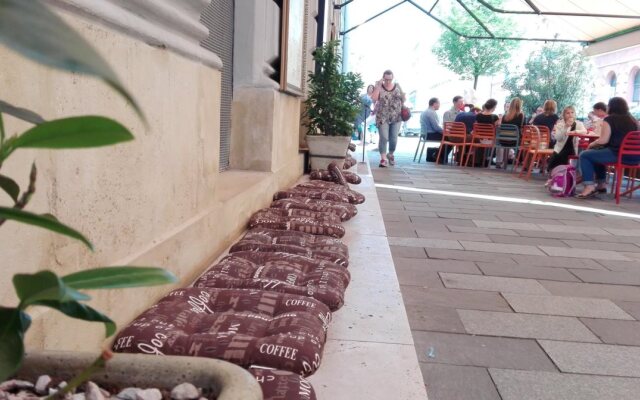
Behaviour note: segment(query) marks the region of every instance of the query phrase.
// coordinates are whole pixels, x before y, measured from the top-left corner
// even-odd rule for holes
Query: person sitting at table
[[[606,193],[606,169],[605,164],[617,162],[619,149],[625,136],[629,132],[638,130],[638,123],[629,112],[629,108],[625,99],[620,97],[614,97],[609,100],[607,109],[608,115],[604,120],[602,125],[601,136],[589,145],[589,149],[580,154],[580,166],[584,187],[582,191],[575,198],[584,199],[593,197],[598,193]],[[640,156],[625,156],[622,161],[628,164],[640,164]]]
[[[519,131],[521,131],[524,124],[524,115],[522,112],[522,100],[516,96],[509,103],[509,107],[506,113],[502,118],[500,124],[508,124],[517,126]],[[507,168],[508,161],[508,155],[507,151],[511,149],[500,148],[496,150],[496,168]],[[511,141],[510,143],[503,143],[503,145],[512,145]],[[507,157],[504,157],[506,153]]]
[[[543,107],[537,107],[536,111],[534,113],[528,121],[529,125],[533,125],[533,122],[538,115],[542,114],[544,110]]]
[[[494,99],[490,99],[483,105],[481,113],[476,115],[476,122],[479,123],[499,125],[499,117],[494,114],[495,109],[497,105],[497,101]]]
[[[557,107],[557,103],[553,100],[546,100],[543,106],[543,113],[536,116],[533,120],[531,125],[546,126],[549,130],[549,132],[552,132],[555,125],[559,118],[556,113]]]
[[[547,166],[547,170],[550,174],[557,165],[565,165],[569,163],[569,157],[577,154],[578,138],[571,134],[586,134],[587,131],[582,122],[576,119],[576,112],[574,106],[568,106],[563,109],[562,118],[556,124],[552,133],[556,141],[553,154],[550,158]]]
[[[455,122],[461,122],[465,124],[466,130],[466,135],[470,135],[473,129],[473,125],[476,121],[476,115],[482,110],[479,108],[471,105],[470,111],[466,112],[459,113],[455,118]]]
[[[602,125],[604,119],[607,115],[607,105],[603,102],[598,102],[593,105],[593,111],[594,119],[592,123],[592,127],[591,132],[594,136],[601,136]]]

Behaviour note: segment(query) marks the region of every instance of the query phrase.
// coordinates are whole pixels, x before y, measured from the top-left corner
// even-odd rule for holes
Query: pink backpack
[[[552,170],[551,175],[551,181],[547,188],[554,197],[569,197],[574,195],[575,191],[577,175],[576,174],[576,169],[571,165],[559,165]]]

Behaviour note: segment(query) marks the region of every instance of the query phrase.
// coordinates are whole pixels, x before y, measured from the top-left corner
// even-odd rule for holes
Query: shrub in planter
[[[303,116],[307,127],[307,143],[310,149],[312,169],[325,169],[331,161],[344,159],[354,126],[354,120],[361,109],[360,96],[360,90],[363,86],[363,82],[359,74],[351,72],[341,73],[341,57],[339,53],[339,41],[331,41],[315,49],[313,55],[317,71],[308,75],[308,96],[305,102],[306,110]]]

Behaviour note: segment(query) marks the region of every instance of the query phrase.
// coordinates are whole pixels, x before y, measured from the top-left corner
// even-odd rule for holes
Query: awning
[[[640,44],[640,0],[506,0],[498,7],[491,4],[497,4],[490,0],[402,0],[390,3],[390,7],[374,15],[363,23],[370,21],[398,6],[412,6],[432,19],[461,36],[472,39],[576,42],[589,46],[586,53],[595,54]],[[453,7],[474,17],[477,26],[466,31],[454,29],[446,23],[446,19]],[[497,35],[492,30],[492,17],[485,16],[507,17],[514,23],[513,33],[506,35]],[[359,3],[365,6],[367,2],[363,0],[348,0],[335,7],[340,8],[352,3],[351,8]],[[345,34],[361,25],[347,28],[341,33]],[[480,15],[477,10],[485,11]],[[598,45],[604,41],[606,45]]]

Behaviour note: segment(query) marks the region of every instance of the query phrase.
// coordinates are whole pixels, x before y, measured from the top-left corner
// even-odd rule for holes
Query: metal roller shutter
[[[217,54],[223,62],[221,96],[220,135],[220,153],[219,170],[223,171],[229,168],[229,160],[231,137],[231,116],[233,85],[233,49],[234,39],[233,35],[234,29],[234,0],[213,0],[201,15],[201,22],[209,29],[210,33],[208,38],[201,42],[201,46]]]

